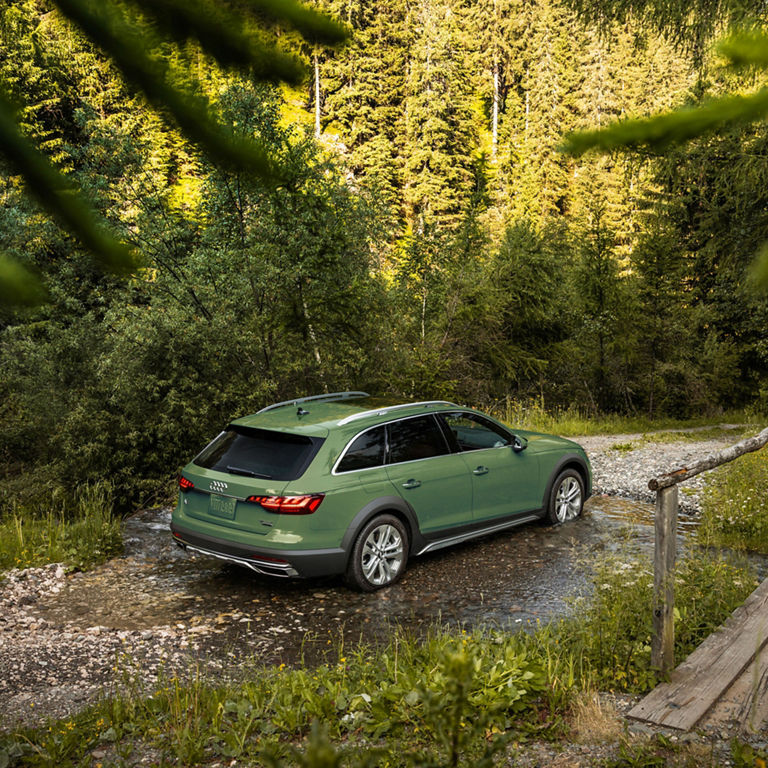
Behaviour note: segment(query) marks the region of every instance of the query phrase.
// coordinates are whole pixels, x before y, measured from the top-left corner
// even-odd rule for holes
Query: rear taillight
[[[260,504],[265,510],[279,514],[285,514],[304,515],[314,513],[320,505],[324,498],[324,494],[310,494],[312,495],[290,496],[249,496],[246,501]]]
[[[194,483],[189,480],[183,476],[179,476],[179,480],[178,482],[181,492],[186,492],[194,488]]]

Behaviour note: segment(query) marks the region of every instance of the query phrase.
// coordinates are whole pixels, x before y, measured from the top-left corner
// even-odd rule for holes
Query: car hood
[[[516,434],[527,439],[530,447],[535,447],[536,451],[557,450],[572,450],[579,453],[585,454],[584,449],[577,443],[571,440],[554,435],[526,430],[514,430],[514,434]]]

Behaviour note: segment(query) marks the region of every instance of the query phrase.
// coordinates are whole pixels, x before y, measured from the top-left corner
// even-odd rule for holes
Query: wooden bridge
[[[670,672],[668,682],[661,683],[629,712],[629,717],[658,725],[687,731],[706,726],[725,726],[748,734],[768,730],[768,578],[764,581],[719,629],[705,640],[682,664],[672,672],[674,635],[674,567],[676,554],[677,484],[699,473],[733,460],[747,452],[758,450],[768,443],[768,427],[758,435],[676,471],[651,480],[648,487],[656,491],[656,544],[655,551],[653,664],[664,673]]]
[[[629,717],[659,725],[686,731],[709,726],[726,726],[749,734],[768,729],[768,580],[767,578],[721,628],[711,635],[680,665],[670,675],[670,681],[659,685],[629,712]]]

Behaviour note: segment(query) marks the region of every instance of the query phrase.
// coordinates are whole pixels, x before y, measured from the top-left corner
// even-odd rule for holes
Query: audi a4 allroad
[[[286,577],[310,577],[343,573],[351,586],[368,592],[394,583],[403,575],[409,558],[538,519],[557,525],[578,517],[591,491],[591,469],[586,453],[577,443],[555,436],[509,428],[484,413],[443,401],[403,403],[373,398],[362,392],[345,392],[303,398],[271,405],[254,414],[234,420],[182,470],[179,480],[180,494],[170,525],[174,539],[182,548],[244,565],[261,574]]]

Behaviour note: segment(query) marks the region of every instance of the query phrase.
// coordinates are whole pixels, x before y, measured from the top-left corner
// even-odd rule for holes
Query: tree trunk
[[[499,101],[499,66],[498,61],[494,61],[493,72],[493,94],[492,117],[492,159],[496,161],[498,141],[498,123]]]
[[[319,138],[321,134],[321,128],[320,95],[320,83],[319,60],[317,53],[315,53],[313,58],[314,80],[314,86],[315,138]]]

